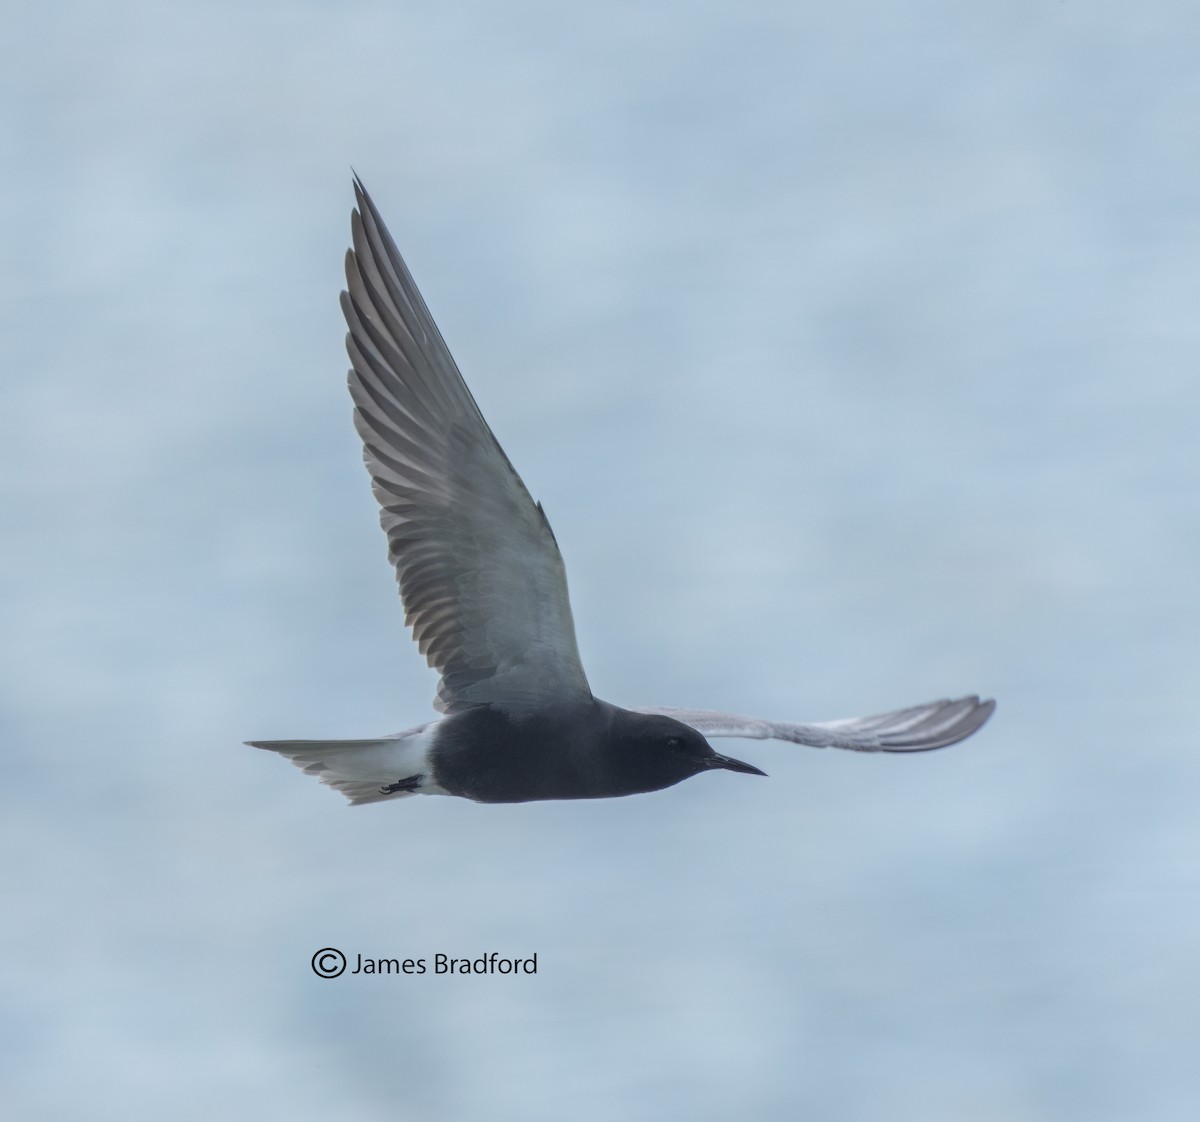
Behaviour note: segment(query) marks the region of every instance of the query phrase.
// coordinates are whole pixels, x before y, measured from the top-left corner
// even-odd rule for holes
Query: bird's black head
[[[756,767],[715,752],[704,737],[694,729],[667,716],[638,714],[619,710],[609,741],[611,753],[619,774],[628,779],[630,793],[658,790],[675,784],[704,771],[721,769],[759,775],[766,775]]]

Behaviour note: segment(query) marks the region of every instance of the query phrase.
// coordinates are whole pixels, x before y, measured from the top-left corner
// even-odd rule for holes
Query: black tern
[[[764,775],[757,767],[715,752],[707,737],[765,739],[866,752],[913,752],[941,748],[971,736],[989,719],[995,703],[971,695],[871,716],[804,725],[780,723],[709,710],[619,707],[593,697],[578,652],[562,555],[541,504],[534,501],[488,426],[370,196],[355,176],[356,202],[341,305],[348,326],[349,382],[356,421],[412,638],[441,677],[434,705],[442,717],[399,733],[372,739],[253,741],[249,745],[277,752],[359,805],[426,793],[452,795],[487,803],[624,796],[664,789],[703,772],[717,770]]]

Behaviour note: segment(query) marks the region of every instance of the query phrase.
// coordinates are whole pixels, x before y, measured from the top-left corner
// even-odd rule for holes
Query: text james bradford
[[[450,957],[440,953],[433,956],[431,972],[425,958],[373,958],[358,954],[351,974],[424,974],[430,972],[434,974],[537,974],[537,953],[526,959],[501,957],[496,951],[474,959]]]

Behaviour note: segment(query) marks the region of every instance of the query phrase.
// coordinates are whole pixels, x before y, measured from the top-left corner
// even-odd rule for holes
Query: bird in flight
[[[346,322],[354,416],[412,638],[441,677],[435,701],[440,718],[395,734],[371,739],[251,741],[250,746],[275,751],[359,805],[429,793],[487,802],[616,797],[664,789],[703,772],[718,770],[764,775],[757,767],[714,751],[708,738],[769,739],[865,752],[915,752],[946,747],[975,733],[990,717],[995,703],[975,696],[938,701],[873,716],[806,724],[781,723],[716,711],[662,707],[625,709],[592,696],[576,643],[563,560],[545,513],[531,496],[481,414],[375,205],[356,176],[351,248],[346,257],[347,290],[340,295]]]

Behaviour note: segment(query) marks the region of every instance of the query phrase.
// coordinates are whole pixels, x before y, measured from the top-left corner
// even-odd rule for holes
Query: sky
[[[1183,0],[782,3],[325,3],[65,4],[11,11],[0,55],[0,499],[2,503],[0,1088],[12,1118],[541,1120],[782,1119],[1013,1122],[1194,1119],[1200,1106],[1200,853],[1196,730],[1200,293],[1200,14]],[[971,692],[999,699],[993,722],[963,745],[907,759],[722,741],[770,777],[716,774],[627,800],[494,806],[431,797],[358,808],[244,739],[375,736],[429,720],[436,679],[409,641],[350,418],[339,294],[354,168],[370,188],[491,426],[552,523],[567,564],[580,647],[595,694],[619,704],[699,705],[800,722],[858,715]],[[309,960],[325,946],[355,956],[427,959],[425,975],[316,978]],[[538,956],[536,976],[436,976],[433,958]]]

